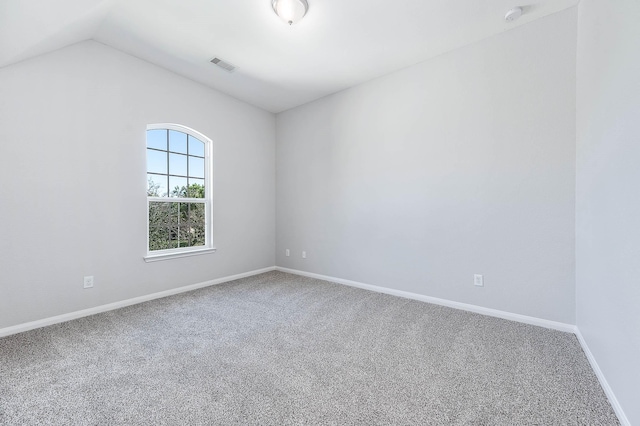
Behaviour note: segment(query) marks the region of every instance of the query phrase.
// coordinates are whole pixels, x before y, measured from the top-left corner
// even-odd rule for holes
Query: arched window
[[[213,250],[212,239],[212,172],[211,161],[212,141],[202,134],[184,126],[173,124],[153,124],[147,126],[146,138],[147,154],[147,182],[148,228],[147,261],[203,253]]]

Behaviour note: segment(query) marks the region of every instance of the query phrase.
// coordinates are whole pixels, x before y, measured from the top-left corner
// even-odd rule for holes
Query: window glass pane
[[[180,203],[174,202],[169,203],[165,203],[167,207],[166,209],[167,219],[167,224],[170,228],[174,228],[179,224],[180,220]]]
[[[161,227],[165,228],[170,225],[171,215],[171,207],[173,203],[159,202],[149,202],[149,221],[150,227]]]
[[[180,242],[180,230],[178,226],[174,226],[170,228],[170,248],[177,248],[181,247]]]
[[[161,250],[171,248],[171,211],[174,203],[156,202],[149,202],[149,250]]]
[[[149,251],[157,250],[161,250],[170,248],[169,235],[170,235],[167,227],[149,227]]]
[[[205,147],[203,142],[190,135],[189,136],[189,154],[192,155],[204,157],[205,153]]]
[[[147,130],[147,148],[154,148],[163,150],[167,150],[167,130],[161,129],[153,130]]]
[[[187,178],[170,176],[169,179],[170,197],[186,197],[187,191]]]
[[[205,178],[204,172],[205,174],[205,167],[204,159],[196,157],[189,156],[189,177]]]
[[[187,176],[187,156],[179,154],[169,154],[169,174],[174,175],[180,175]]]
[[[167,174],[167,151],[158,151],[150,149],[147,149],[147,172],[156,173]]]
[[[188,224],[189,216],[189,203],[180,203],[180,210],[179,215],[180,213],[180,217],[179,221],[181,226],[185,226]]]
[[[169,150],[175,152],[187,154],[187,134],[173,130],[169,130]]]
[[[187,247],[189,246],[188,225],[188,203],[171,203],[171,221],[170,228],[171,234],[170,239],[172,248]]]
[[[178,247],[190,247],[189,244],[189,225],[187,222],[183,222],[180,226],[180,238],[178,241]]]
[[[199,179],[189,178],[189,183],[188,198],[205,198],[205,183],[204,179]]]
[[[154,228],[159,227],[163,225],[163,215],[160,208],[163,203],[155,202],[149,202],[149,227]]]
[[[189,228],[190,236],[190,246],[205,246],[205,205],[200,203],[190,203],[189,218],[190,230]]]
[[[148,184],[147,195],[153,197],[167,197],[167,184],[168,180],[166,175],[158,175],[148,174],[147,176]]]

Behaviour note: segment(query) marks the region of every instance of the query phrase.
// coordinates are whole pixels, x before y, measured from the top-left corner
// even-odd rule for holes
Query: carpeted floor
[[[117,310],[0,339],[0,424],[17,425],[47,424],[62,425],[232,425],[340,424],[345,425],[610,425],[619,424],[574,335],[282,273],[269,273]]]

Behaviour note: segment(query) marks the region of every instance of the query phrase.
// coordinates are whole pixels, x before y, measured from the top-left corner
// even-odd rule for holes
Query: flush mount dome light
[[[290,25],[297,22],[304,17],[307,12],[308,8],[307,0],[272,0],[272,6],[276,14],[282,19]]]

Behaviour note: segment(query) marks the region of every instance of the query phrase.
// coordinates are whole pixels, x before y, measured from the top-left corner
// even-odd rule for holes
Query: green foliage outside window
[[[173,202],[149,201],[149,251],[187,247],[204,246],[206,238],[205,233],[205,203],[179,201]],[[192,184],[187,187],[175,187],[172,191],[172,197],[189,198],[205,198],[205,189],[203,185]],[[148,188],[148,196],[154,197],[158,195],[158,186],[150,180]]]

